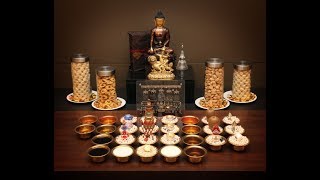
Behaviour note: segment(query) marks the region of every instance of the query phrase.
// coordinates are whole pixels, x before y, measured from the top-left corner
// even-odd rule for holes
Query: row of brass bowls
[[[90,124],[95,125],[97,121],[101,124],[105,124],[112,125],[116,123],[118,118],[115,116],[109,115],[103,116],[98,119],[98,117],[93,115],[86,115],[79,118],[80,125],[81,124]]]
[[[111,134],[115,132],[116,130],[116,126],[112,125],[117,121],[117,118],[118,117],[109,115],[103,116],[98,119],[98,117],[93,115],[86,115],[79,118],[80,125],[75,128],[75,131],[81,139],[86,139],[90,138],[93,134],[93,132],[96,132],[97,134],[106,133]],[[98,120],[101,125],[97,127],[94,126]]]
[[[90,124],[81,124],[75,128],[75,132],[78,134],[79,138],[83,139],[87,139],[91,137],[93,134],[93,132],[96,132],[98,134],[111,134],[116,131],[116,126],[112,125],[101,125],[96,128],[94,125]]]
[[[88,154],[92,161],[95,162],[99,163],[105,161],[107,154],[109,154],[110,150],[109,146],[99,144],[93,146],[88,149]],[[201,162],[203,157],[207,154],[207,150],[201,146],[187,146],[187,147],[183,149],[184,154],[188,157],[188,160],[192,163],[197,163]],[[130,158],[133,153],[127,156],[116,156],[114,153],[114,149],[118,147],[115,147],[112,151],[112,153],[115,157],[118,162],[128,162]],[[176,162],[181,153],[180,153],[176,156],[172,157],[168,157],[162,154],[161,154],[166,162],[172,163]],[[151,162],[154,158],[154,156],[150,157],[142,157],[140,156],[141,161],[144,162]],[[118,145],[121,146],[126,146],[130,148],[134,151],[133,147],[132,147],[128,145]],[[180,147],[177,148],[181,149]]]

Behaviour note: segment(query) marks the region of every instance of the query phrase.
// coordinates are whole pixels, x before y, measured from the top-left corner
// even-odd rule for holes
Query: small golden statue
[[[155,80],[170,80],[174,79],[175,75],[173,73],[174,69],[173,68],[173,62],[169,62],[171,57],[173,53],[173,49],[169,48],[170,34],[168,28],[164,27],[165,18],[161,11],[160,11],[156,14],[155,19],[155,26],[151,31],[150,49],[149,49],[148,53],[151,54],[148,58],[148,62],[151,64],[152,68],[151,72],[148,75],[148,79]]]

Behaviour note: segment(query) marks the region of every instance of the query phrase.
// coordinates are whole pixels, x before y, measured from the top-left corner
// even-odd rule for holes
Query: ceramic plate
[[[200,97],[196,99],[195,102],[196,106],[198,106],[200,108],[204,109],[208,109],[208,108],[201,106],[200,103],[201,100],[205,98],[204,97]],[[227,108],[230,104],[230,102],[228,100],[224,99],[227,103],[225,107],[219,108],[214,108],[214,110],[219,110]]]
[[[69,102],[76,103],[86,103],[91,102],[96,100],[97,96],[97,91],[92,90],[92,94],[95,94],[96,98],[92,99],[93,100],[82,102],[78,102],[71,99],[73,98],[71,98],[73,95],[73,93],[68,94],[66,98]]]
[[[106,109],[96,107],[94,104],[96,100],[91,103],[93,104],[91,104],[93,108],[97,109],[98,110],[113,110],[118,109],[122,107],[126,104],[126,102],[123,98],[117,97],[117,99],[121,101],[121,102],[120,106],[114,108]]]
[[[233,102],[234,103],[249,103],[253,102],[257,99],[257,95],[251,92],[251,93],[254,97],[252,100],[244,102],[236,101],[230,99],[228,98],[232,95],[232,91],[230,90],[231,91],[226,91],[223,95],[223,97],[229,101]]]

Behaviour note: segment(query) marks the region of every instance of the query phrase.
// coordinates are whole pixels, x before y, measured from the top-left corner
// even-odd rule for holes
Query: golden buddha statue
[[[165,18],[161,11],[158,11],[158,12],[155,17],[155,26],[151,31],[150,49],[148,51],[149,54],[151,54],[148,58],[148,62],[151,64],[152,68],[151,72],[148,75],[148,79],[155,80],[170,80],[174,79],[175,75],[173,73],[173,62],[169,62],[171,58],[172,60],[173,50],[169,47],[170,37],[169,29],[165,27],[164,28]]]

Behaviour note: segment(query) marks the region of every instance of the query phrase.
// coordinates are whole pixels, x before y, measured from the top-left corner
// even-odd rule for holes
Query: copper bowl
[[[105,125],[101,125],[96,128],[96,133],[100,134],[105,133],[111,134],[115,132],[116,128],[117,127],[113,125],[103,124]]]
[[[84,139],[86,139],[90,138],[95,130],[95,126],[91,124],[84,124],[80,125],[75,128],[75,132],[78,134],[79,138]]]
[[[183,136],[182,139],[183,143],[188,146],[197,145],[199,145],[203,143],[204,142],[204,138],[198,135],[185,135],[187,136]]]
[[[126,145],[119,145],[117,146],[112,149],[112,153],[115,157],[118,162],[128,162],[130,158],[130,157],[134,152],[134,148],[132,146]],[[129,148],[133,151],[132,152],[125,156],[120,156],[116,154],[115,155],[115,150],[118,148]]]
[[[95,136],[91,139],[91,140],[93,144],[98,145],[96,144],[106,145],[106,146],[114,141],[114,140],[113,136],[112,136],[108,134],[99,134]]]
[[[102,145],[97,145],[90,147],[88,150],[88,154],[90,158],[93,162],[95,162],[99,163],[105,161],[107,155],[110,151],[110,148],[108,146]]]
[[[160,154],[164,157],[165,162],[173,163],[176,162],[179,157],[182,153],[182,149],[180,147],[173,145],[165,145],[167,146],[163,146],[160,150],[160,152],[159,150]],[[170,147],[179,148],[180,151],[177,155],[173,156],[167,156],[165,153],[164,155],[162,150],[165,148],[167,148]]]
[[[93,125],[97,122],[98,118],[97,116],[91,115],[86,115],[79,118],[79,120],[80,124],[91,124]]]
[[[198,124],[200,120],[199,119],[198,117],[189,115],[187,116],[183,116],[181,119],[182,123],[184,124],[193,125]]]
[[[201,162],[203,157],[207,154],[207,150],[204,147],[200,146],[188,146],[183,150],[185,154],[188,158],[189,162],[194,163],[199,163]]]
[[[201,127],[197,125],[184,125],[181,130],[184,134],[191,135],[195,135],[200,133],[201,131]]]
[[[104,124],[113,125],[115,122],[116,124],[117,118],[116,116],[109,115],[105,115],[107,116],[103,116],[99,118],[99,122],[100,124]]]

